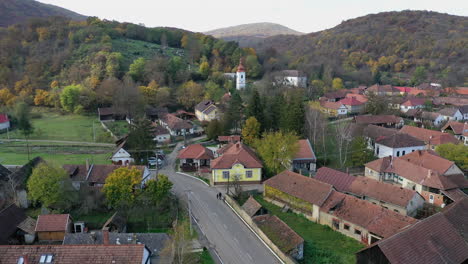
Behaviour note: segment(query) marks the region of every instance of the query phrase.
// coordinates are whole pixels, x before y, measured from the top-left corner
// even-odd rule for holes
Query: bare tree
[[[174,263],[181,264],[185,264],[198,263],[198,259],[196,255],[192,252],[192,239],[189,232],[188,227],[188,221],[184,221],[176,220],[173,231],[174,231],[173,235],[174,259]]]
[[[14,178],[14,173],[11,173],[7,175],[7,183],[11,191],[11,196],[15,205],[17,202],[17,191],[16,193],[17,188],[21,183],[15,176]]]
[[[325,118],[321,112],[319,111],[321,110],[314,109],[308,106],[306,106],[305,116],[306,124],[306,132],[308,137],[311,141],[313,146],[315,147],[318,145],[320,138],[320,131],[323,131],[323,127],[326,127],[327,124]]]
[[[334,129],[336,141],[336,146],[338,150],[338,155],[340,163],[340,165],[342,168],[345,166],[347,159],[349,146],[352,139],[350,126],[349,123],[345,122],[339,122],[334,124]]]

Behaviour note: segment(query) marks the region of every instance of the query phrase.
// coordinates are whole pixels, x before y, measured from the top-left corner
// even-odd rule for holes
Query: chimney
[[[93,230],[92,232],[90,232],[91,239],[95,242],[96,240],[96,234]],[[104,235],[104,230],[103,233]]]
[[[427,177],[430,178],[431,178],[431,170],[428,170],[428,174]]]
[[[102,231],[103,237],[103,244],[105,245],[109,245],[109,229],[110,228],[106,227],[105,228],[104,227]]]
[[[137,237],[136,233],[133,233],[133,238],[132,242],[133,244],[137,244]]]

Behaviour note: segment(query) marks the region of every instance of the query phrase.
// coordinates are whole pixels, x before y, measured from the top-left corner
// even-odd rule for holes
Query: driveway
[[[250,229],[240,220],[224,202],[215,198],[218,191],[216,188],[208,186],[199,180],[186,176],[175,173],[174,168],[174,164],[179,144],[172,153],[167,158],[167,165],[159,172],[167,175],[173,183],[173,190],[180,199],[189,200],[192,213],[199,226],[209,243],[209,247],[215,250],[224,264],[246,264],[250,263],[263,264],[270,264],[281,263]]]

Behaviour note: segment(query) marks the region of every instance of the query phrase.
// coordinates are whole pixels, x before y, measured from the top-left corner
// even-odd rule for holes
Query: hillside
[[[423,73],[427,73],[428,79],[442,82],[449,85],[462,84],[468,73],[468,18],[464,17],[425,11],[402,11],[373,14],[346,21],[331,29],[300,36],[275,36],[259,40],[249,45],[263,51],[262,55],[267,67],[274,68],[268,62],[285,61],[288,68],[296,68],[306,71],[311,77],[322,78],[324,74],[333,77],[338,77],[357,83],[372,83],[377,75],[383,82],[399,84],[407,84],[418,65]]]
[[[4,27],[10,25],[24,22],[32,18],[41,18],[55,16],[61,16],[69,18],[73,20],[80,21],[85,20],[87,17],[82,15],[66,9],[56,6],[48,4],[41,3],[37,1],[31,0],[0,0],[0,27]]]
[[[204,34],[211,35],[217,38],[220,38],[229,41],[236,41],[241,44],[248,43],[255,40],[280,35],[300,35],[305,34],[279,24],[266,22],[262,23],[255,23],[245,24],[229,27],[216,29],[210,31],[204,32]]]

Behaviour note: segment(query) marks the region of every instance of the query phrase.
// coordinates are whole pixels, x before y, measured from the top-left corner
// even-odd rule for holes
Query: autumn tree
[[[139,59],[135,59],[131,65],[130,64],[128,74],[132,77],[135,82],[138,82],[143,80],[145,67],[146,61],[144,58],[137,58]]]
[[[205,99],[209,99],[215,101],[215,102],[219,102],[224,94],[225,94],[225,90],[219,85],[215,82],[210,80],[205,85]]]
[[[115,170],[109,174],[105,181],[103,189],[108,205],[114,208],[127,208],[131,207],[134,203],[136,198],[140,191],[140,185],[142,178],[142,174],[140,170],[134,167],[123,167]]]
[[[423,66],[417,66],[415,70],[412,77],[411,82],[414,85],[418,85],[425,81],[427,78],[427,71],[425,67]]]
[[[210,73],[210,66],[208,62],[205,57],[205,60],[200,64],[199,68],[199,72],[203,79],[207,79]]]
[[[360,167],[364,166],[364,164],[373,160],[374,159],[374,155],[372,150],[371,150],[367,147],[367,143],[364,137],[360,136],[353,138],[351,145],[350,162],[353,167]]]
[[[465,171],[468,171],[468,146],[461,144],[457,144],[457,145],[450,143],[446,144],[443,144],[436,147],[436,152],[441,156],[446,159],[450,160],[456,163],[457,166],[461,169]]]
[[[351,135],[351,131],[349,123],[344,122],[341,122],[333,124],[333,137],[335,140],[335,148],[337,149],[338,153],[338,160],[341,168],[343,168],[345,165],[347,161],[348,157],[349,147],[352,139]]]
[[[260,124],[254,116],[250,116],[246,121],[244,126],[242,130],[242,134],[243,140],[247,145],[253,145],[255,141],[260,135]]]
[[[367,96],[368,101],[365,108],[366,112],[371,114],[373,115],[377,115],[382,114],[388,111],[388,101],[386,97],[382,96],[376,94],[371,92]]]
[[[256,150],[262,160],[263,160],[266,171],[269,176],[276,175],[282,171],[287,170],[291,168],[293,156],[297,153],[299,147],[298,144],[298,136],[296,136],[294,132],[285,132],[279,131],[277,132],[267,132],[263,134],[261,139],[257,139],[254,144]]]
[[[64,87],[64,88],[60,96],[60,101],[63,108],[65,110],[73,113],[77,108],[80,104],[80,95],[82,88],[80,85],[71,85]]]
[[[148,198],[148,199],[152,204],[157,205],[162,201],[168,196],[173,184],[166,175],[162,174],[157,175],[157,180],[152,179],[147,181],[145,184],[145,188],[143,192],[143,195]]]
[[[159,86],[156,81],[152,80],[148,85],[149,86],[139,86],[139,89],[142,96],[142,98],[146,105],[147,104],[152,105],[156,105],[157,95]]]
[[[203,100],[203,87],[199,84],[198,84],[193,81],[189,81],[180,86],[177,92],[177,96],[178,102],[188,109],[193,107],[201,101]]]
[[[344,88],[343,82],[341,78],[334,78],[332,82],[332,89],[335,90],[339,90]]]
[[[37,106],[43,105],[47,106],[50,104],[49,100],[49,96],[50,96],[48,91],[40,89],[36,89],[35,94],[36,92],[36,94],[34,98],[34,104]]]
[[[247,69],[247,73],[248,77],[255,78],[257,78],[261,76],[262,69],[260,64],[256,55],[248,55],[245,60],[245,65]]]
[[[72,206],[77,194],[73,188],[67,172],[58,165],[52,164],[41,163],[33,169],[32,173],[27,182],[28,195],[31,200],[35,202],[39,202],[42,206],[47,207],[53,206],[66,209]]]
[[[17,98],[16,97],[8,88],[2,88],[4,89],[0,89],[0,106],[12,106],[15,102]]]

